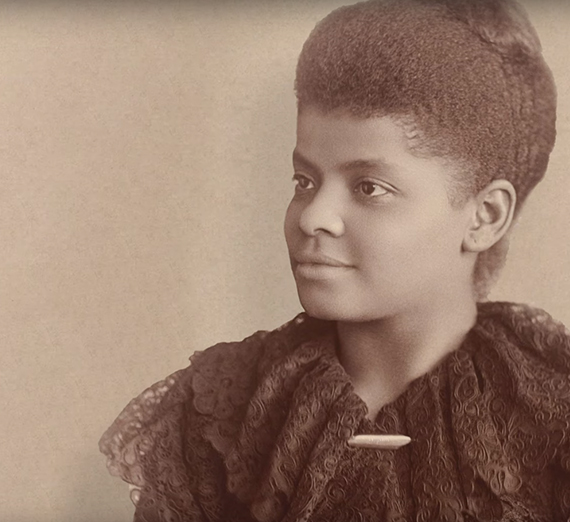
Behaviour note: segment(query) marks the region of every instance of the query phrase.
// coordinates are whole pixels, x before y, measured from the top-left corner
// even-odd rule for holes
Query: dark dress
[[[477,322],[460,348],[446,357],[435,369],[414,381],[398,399],[382,408],[374,423],[366,418],[367,408],[355,392],[336,354],[335,324],[317,320],[302,314],[276,331],[257,333],[241,342],[219,344],[191,356],[191,365],[149,388],[127,406],[100,441],[100,450],[107,455],[109,470],[140,489],[134,489],[135,522],[246,521],[277,522],[328,521],[568,521],[570,514],[570,332],[543,311],[510,303],[480,303]],[[413,441],[399,450],[378,450],[348,447],[347,441],[353,434],[407,434]]]

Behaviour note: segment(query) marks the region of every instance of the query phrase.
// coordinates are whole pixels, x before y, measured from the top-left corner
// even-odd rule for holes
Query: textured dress
[[[570,332],[543,311],[510,303],[479,303],[477,321],[460,348],[448,355],[435,369],[413,381],[402,395],[382,408],[374,421],[368,419],[366,405],[355,393],[348,375],[338,361],[335,324],[302,315],[273,332],[259,332],[240,342],[219,344],[192,356],[190,366],[155,384],[130,403],[100,440],[100,450],[107,455],[109,470],[134,486],[131,495],[135,505],[135,522],[168,522],[435,521],[570,521]],[[346,441],[355,434],[406,434],[413,442],[396,451],[350,447]]]

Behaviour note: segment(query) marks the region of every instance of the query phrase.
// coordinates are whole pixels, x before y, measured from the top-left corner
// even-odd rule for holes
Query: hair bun
[[[542,51],[540,40],[530,21],[526,12],[522,6],[513,0],[444,0],[445,5],[456,17],[468,25],[472,31],[485,41],[495,46],[501,54],[510,55],[518,55],[522,52],[530,57],[540,55]]]

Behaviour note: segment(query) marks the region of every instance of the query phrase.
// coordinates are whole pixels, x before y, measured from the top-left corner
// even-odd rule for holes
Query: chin
[[[302,306],[308,315],[317,319],[332,321],[339,321],[356,322],[361,321],[360,314],[356,313],[355,307],[345,301],[342,304],[334,299],[323,299],[323,297],[318,298],[300,295],[300,301]]]

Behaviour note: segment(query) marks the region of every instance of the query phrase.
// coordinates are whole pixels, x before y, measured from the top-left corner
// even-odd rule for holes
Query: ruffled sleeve
[[[179,506],[169,505],[168,498],[169,494],[168,489],[185,487],[189,491],[186,475],[175,465],[176,461],[182,462],[182,446],[173,434],[184,418],[184,404],[192,397],[191,382],[194,371],[190,368],[178,371],[150,387],[130,402],[100,440],[99,445],[100,451],[106,455],[108,469],[112,475],[120,477],[130,485],[130,496],[136,507],[135,521],[149,521],[160,520],[151,510],[159,503],[165,520],[177,520],[175,513],[181,510]],[[197,501],[190,492],[185,498],[184,510],[192,514],[192,520],[198,521],[203,520]]]
[[[153,385],[131,401],[100,440],[100,450],[106,455],[109,471],[132,485],[131,497],[136,506],[134,522],[183,522],[206,521],[210,522],[276,520],[284,515],[304,468],[301,449],[309,454],[322,432],[335,416],[332,407],[348,385],[347,378],[335,356],[331,325],[301,315],[273,332],[259,332],[240,342],[219,344],[192,355],[190,366]]]
[[[224,471],[219,452],[203,436],[205,431],[212,428],[211,418],[224,419],[224,424],[215,426],[230,432],[237,430],[239,419],[255,385],[255,372],[265,332],[260,332],[243,341],[236,343],[221,343],[191,357],[191,365],[154,384],[129,403],[99,441],[100,451],[107,456],[107,466],[111,474],[120,477],[130,485],[132,502],[136,505],[134,522],[153,522],[157,521],[182,522],[223,520],[222,515],[227,509],[223,481]]]

